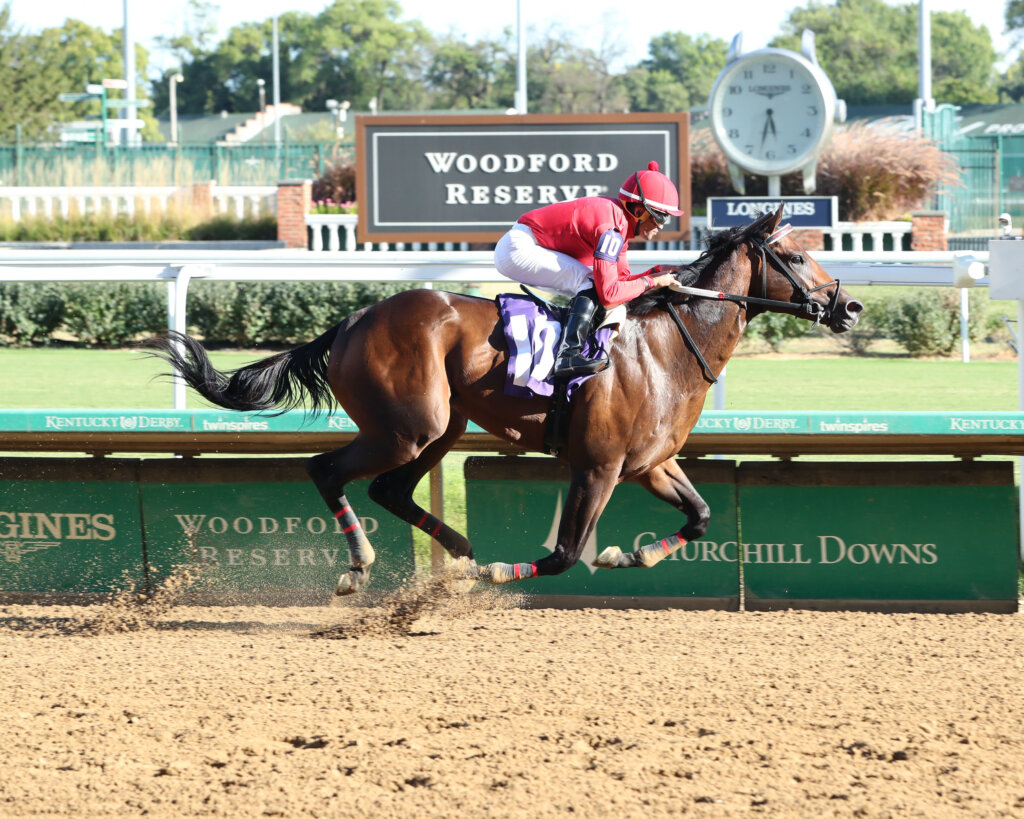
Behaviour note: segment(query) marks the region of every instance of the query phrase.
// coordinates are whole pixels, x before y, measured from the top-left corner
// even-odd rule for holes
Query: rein
[[[763,297],[744,296],[688,286],[677,283],[670,285],[671,290],[695,297],[727,301],[742,304],[745,308],[751,305],[762,307],[767,311],[792,315],[814,321],[816,327],[823,319],[831,316],[838,302],[841,287],[839,279],[808,289],[799,282],[787,263],[769,246],[793,229],[788,224],[766,239],[751,240],[761,256],[762,282]],[[769,265],[784,276],[804,300],[798,303],[767,298],[767,272]],[[697,358],[705,378],[712,384],[717,383],[717,379],[679,316],[666,299],[660,303],[669,313],[688,346]],[[823,307],[812,300],[811,294],[833,285],[835,289],[827,306]]]

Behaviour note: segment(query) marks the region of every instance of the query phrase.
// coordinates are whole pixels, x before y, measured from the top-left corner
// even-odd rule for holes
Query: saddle
[[[567,433],[568,403],[582,384],[594,375],[586,375],[569,380],[556,382],[551,376],[567,310],[556,306],[523,287],[524,295],[511,293],[498,295],[495,300],[502,320],[509,354],[504,393],[516,397],[552,397],[544,446],[550,454],[557,454],[563,445]],[[609,345],[625,315],[625,306],[621,305],[606,312],[595,324],[595,328],[584,346],[584,353],[588,358],[602,359],[608,356]]]

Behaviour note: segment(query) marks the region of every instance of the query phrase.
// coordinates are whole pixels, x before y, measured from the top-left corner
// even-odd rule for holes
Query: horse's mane
[[[688,286],[696,286],[715,259],[719,257],[723,250],[732,248],[748,230],[749,226],[742,225],[708,235],[706,242],[706,249],[694,262],[678,269],[675,274],[677,280],[682,284]],[[678,304],[690,300],[691,296],[666,289],[641,295],[627,303],[627,311],[630,315],[641,316],[649,314],[657,305],[665,303]]]

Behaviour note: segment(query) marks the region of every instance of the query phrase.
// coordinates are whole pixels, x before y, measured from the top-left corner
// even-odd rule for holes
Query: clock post
[[[802,171],[804,192],[811,195],[815,189],[818,157],[830,141],[835,123],[845,121],[845,103],[837,99],[833,86],[817,61],[813,31],[804,30],[801,40],[801,53],[781,49],[769,48],[742,54],[742,33],[735,36],[730,47],[726,65],[716,80],[709,98],[709,115],[713,136],[725,155],[734,190],[745,195],[744,173],[767,177],[769,197],[781,196],[781,175]]]

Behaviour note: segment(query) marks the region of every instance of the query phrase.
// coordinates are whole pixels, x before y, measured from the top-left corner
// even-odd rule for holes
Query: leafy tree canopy
[[[890,5],[882,0],[840,0],[831,6],[812,1],[808,6],[792,10],[782,27],[783,34],[773,39],[769,45],[799,51],[801,32],[807,28],[815,33],[818,59],[834,85],[838,96],[850,105],[908,104],[918,96],[918,4]],[[997,102],[997,89],[995,68],[996,54],[988,28],[974,25],[964,12],[932,12],[932,93],[937,102],[960,104]]]

